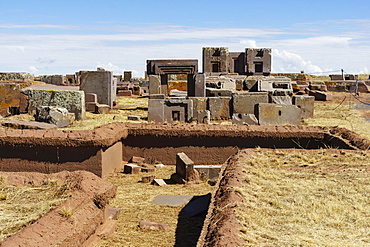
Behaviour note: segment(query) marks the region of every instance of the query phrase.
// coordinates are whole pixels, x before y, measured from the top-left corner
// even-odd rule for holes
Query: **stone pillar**
[[[124,81],[130,81],[132,77],[132,71],[124,71]]]
[[[196,75],[190,74],[188,74],[187,77],[187,88],[188,86],[187,92],[187,96],[190,97],[194,97],[195,95],[195,90],[196,84],[195,86],[196,80]]]
[[[161,92],[160,93],[165,95],[166,97],[168,94],[168,75],[166,74],[162,74],[161,76],[160,74],[161,80],[161,89],[160,87]]]
[[[158,75],[149,75],[149,95],[154,94],[161,94],[160,86],[161,86],[160,76]]]
[[[195,75],[195,97],[206,97],[206,78],[205,74],[199,74]]]

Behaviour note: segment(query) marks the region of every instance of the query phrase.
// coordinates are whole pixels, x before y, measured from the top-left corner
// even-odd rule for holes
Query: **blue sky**
[[[316,0],[306,1],[271,0],[259,1],[240,0],[218,1],[199,0],[177,1],[132,0],[80,1],[60,0],[48,1],[0,0],[0,72],[19,71],[30,72],[37,75],[50,74],[71,74],[80,70],[94,70],[98,67],[103,67],[118,74],[125,70],[132,70],[135,76],[144,76],[146,59],[199,59],[199,68],[201,68],[202,47],[215,46],[226,46],[231,51],[242,51],[247,47],[267,47],[273,49],[273,72],[297,72],[304,70],[309,73],[339,73],[340,68],[349,73],[370,73],[370,4],[369,0],[335,1]]]

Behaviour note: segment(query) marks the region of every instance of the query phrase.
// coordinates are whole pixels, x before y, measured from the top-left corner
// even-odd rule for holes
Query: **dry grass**
[[[67,183],[57,187],[56,183],[48,182],[42,187],[16,187],[8,185],[7,186],[6,179],[0,179],[0,193],[1,197],[0,202],[0,242],[19,231],[24,227],[32,223],[44,215],[53,208],[55,207],[68,198],[70,194]]]
[[[118,225],[113,236],[102,240],[95,246],[170,246],[174,246],[175,242],[175,233],[177,226],[179,214],[184,205],[176,207],[151,204],[150,202],[158,195],[203,195],[209,193],[213,188],[205,183],[194,185],[178,185],[157,186],[139,182],[142,176],[147,174],[143,173],[136,175],[131,175],[119,173],[107,179],[111,182],[118,185],[117,196],[110,202],[110,206],[120,208],[121,212],[118,221]],[[170,231],[164,231],[144,229],[138,226],[141,220],[146,220],[164,224],[170,226]],[[171,174],[175,172],[175,167],[167,166],[157,170],[155,174],[157,178],[169,178]]]
[[[355,132],[365,138],[370,139],[370,131],[369,133],[370,125],[368,111],[370,107],[359,103],[348,93],[330,93],[334,95],[333,101],[315,101],[314,118],[310,119],[304,119],[303,122],[304,125],[316,126],[337,126],[341,127],[346,128]],[[360,98],[364,101],[370,103],[370,97],[365,94],[361,94]]]
[[[139,121],[133,121],[126,119],[130,115],[134,115],[139,116],[142,118],[147,118],[148,98],[128,97],[117,97],[117,104],[114,109],[110,110],[109,114],[97,114],[86,112],[86,119],[82,121],[75,121],[72,125],[62,129],[69,130],[81,130],[92,129],[114,122],[147,122],[143,120]]]
[[[117,96],[117,105],[107,114],[95,114],[90,112],[86,112],[86,117],[84,120],[74,121],[74,123],[67,127],[60,129],[67,130],[83,130],[92,129],[114,122],[147,122],[143,120],[139,121],[134,121],[126,119],[130,115],[134,115],[139,116],[142,118],[147,118],[148,112],[147,110],[148,106],[148,98],[130,97],[121,97]],[[24,114],[11,116],[3,119],[0,119],[0,123],[9,120],[35,121],[33,115]],[[0,125],[0,128],[6,128],[4,127]]]
[[[370,246],[370,201],[368,194],[370,187],[370,155],[364,152],[356,153],[341,151],[334,154],[326,150],[317,150],[309,153],[272,151],[257,151],[255,156],[248,160],[239,160],[240,165],[244,165],[246,185],[239,189],[246,198],[246,203],[239,208],[238,214],[244,226],[242,236],[248,246]]]

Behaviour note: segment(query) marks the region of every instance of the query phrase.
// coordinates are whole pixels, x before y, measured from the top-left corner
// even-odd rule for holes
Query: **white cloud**
[[[99,25],[95,27],[91,26],[15,25],[8,25],[9,33],[0,33],[0,47],[2,58],[0,62],[0,69],[8,71],[24,71],[32,69],[33,73],[48,74],[69,74],[81,70],[94,70],[99,66],[118,74],[125,70],[133,71],[134,76],[144,76],[146,59],[199,59],[199,68],[201,72],[202,47],[213,46],[220,46],[229,47],[229,51],[243,51],[247,47],[255,48],[260,47],[273,48],[273,72],[298,72],[304,69],[307,73],[343,69],[350,73],[358,73],[362,71],[368,71],[366,66],[370,63],[369,57],[370,51],[370,36],[361,36],[360,41],[357,35],[347,32],[332,34],[313,34],[304,28],[286,31],[274,29],[231,28],[209,28],[178,26],[161,24],[156,24],[137,26]],[[39,28],[38,33],[32,33],[34,28]],[[23,33],[23,29],[27,29],[27,33]],[[85,30],[80,32],[74,30]]]
[[[54,59],[46,57],[38,57],[36,60],[38,63],[51,64],[55,62],[57,60],[55,59]]]
[[[97,63],[97,67],[102,68],[103,68],[108,71],[113,71],[114,74],[117,74],[122,75],[124,70],[125,69],[123,69],[118,66],[111,63],[105,64],[103,64],[99,62]]]
[[[252,48],[257,48],[257,44],[255,40],[241,40],[240,43],[241,44],[245,46],[245,47]]]
[[[310,61],[305,61],[300,55],[283,50],[281,51],[273,48],[272,52],[273,62],[273,66],[272,71],[275,72],[299,72],[303,70],[307,73],[318,73],[323,71],[319,66],[315,65]]]
[[[34,66],[30,66],[29,68],[28,66],[28,71],[33,74],[36,74],[40,71]]]

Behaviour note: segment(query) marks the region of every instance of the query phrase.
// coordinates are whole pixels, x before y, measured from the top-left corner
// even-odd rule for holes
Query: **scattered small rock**
[[[122,171],[126,174],[138,174],[140,171],[141,167],[137,165],[133,164],[128,164],[124,165],[124,171]]]
[[[155,165],[154,166],[154,167],[158,168],[162,168],[166,165],[162,164],[157,164]]]
[[[138,116],[130,115],[129,117],[128,115],[128,120],[136,121],[140,121],[141,120],[140,116]]]
[[[170,231],[170,227],[166,225],[158,223],[146,221],[145,220],[141,220],[143,221],[140,221],[139,226],[142,228],[146,228],[154,230]]]
[[[145,158],[137,156],[133,156],[130,160],[129,162],[131,163],[140,164],[140,165],[144,163],[145,159]]]
[[[146,172],[147,173],[151,172],[155,172],[155,168],[141,168],[141,172]]]
[[[145,175],[147,176],[143,176],[142,179],[142,183],[149,183],[153,182],[153,180],[157,177],[154,175]]]
[[[154,179],[153,182],[153,184],[160,186],[168,185],[167,184],[163,179]]]

